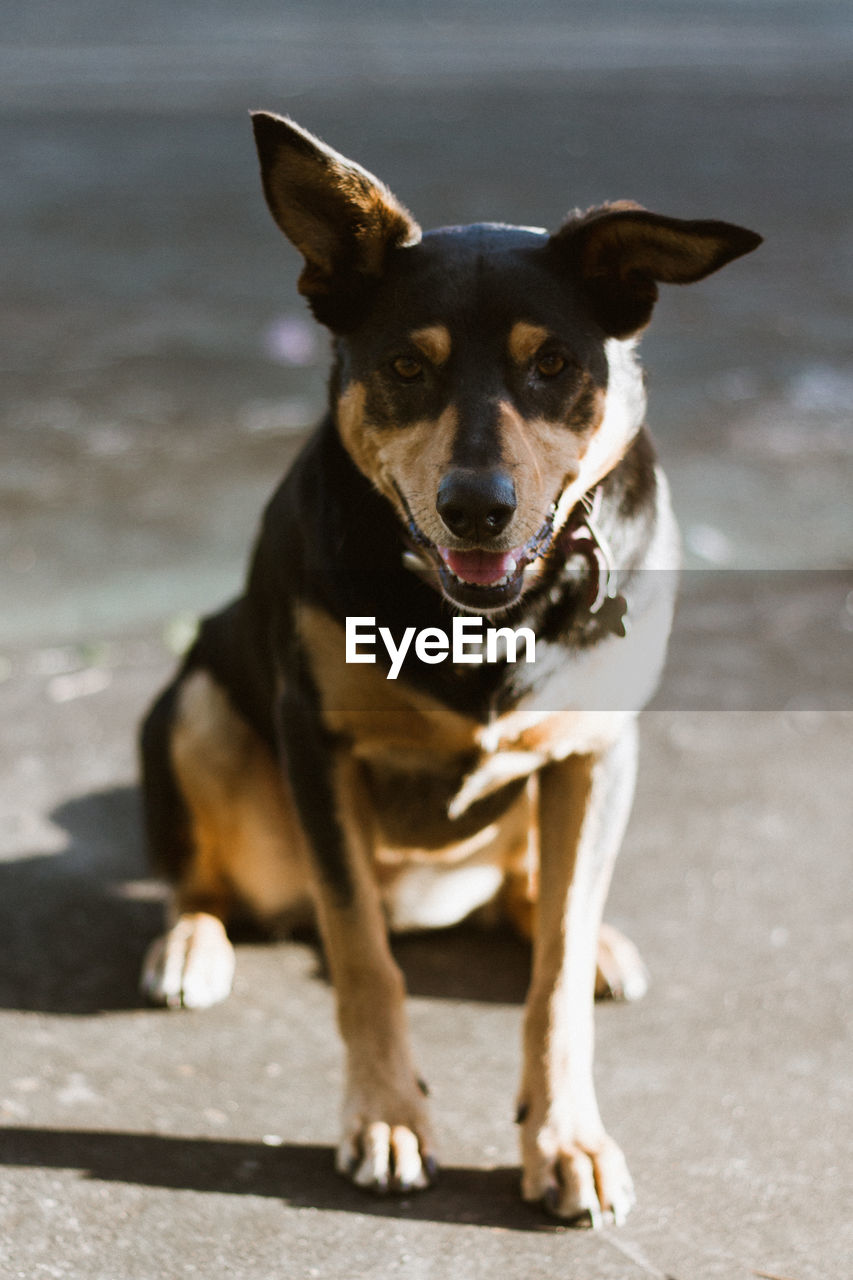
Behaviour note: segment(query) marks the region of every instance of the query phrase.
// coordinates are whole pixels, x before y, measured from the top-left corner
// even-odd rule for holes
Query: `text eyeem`
[[[514,663],[519,660],[519,649],[523,640],[524,651],[523,662],[535,662],[535,634],[531,628],[490,627],[485,629],[483,617],[455,617],[452,621],[450,634],[438,627],[428,627],[419,631],[413,626],[405,628],[398,644],[389,628],[380,626],[377,633],[375,617],[354,616],[346,618],[346,644],[345,659],[347,663],[375,663],[377,659],[375,651],[378,636],[386,651],[390,662],[387,679],[396,679],[411,648],[418,659],[426,664],[437,664],[449,659],[455,664],[494,663],[500,661]]]

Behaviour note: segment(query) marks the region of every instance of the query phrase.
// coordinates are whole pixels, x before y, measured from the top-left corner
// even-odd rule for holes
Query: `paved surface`
[[[745,1280],[759,1271],[794,1280],[844,1280],[853,1248],[849,1202],[850,1041],[849,765],[852,716],[813,712],[651,712],[646,716],[640,791],[608,914],[640,943],[655,982],[638,1006],[599,1006],[597,1071],[603,1114],[630,1157],[640,1202],[626,1226],[594,1237],[552,1227],[518,1201],[513,1106],[527,957],[520,943],[468,931],[400,943],[420,1064],[431,1086],[445,1173],[436,1189],[405,1202],[366,1199],[337,1179],[331,1164],[342,1069],[330,994],[313,947],[306,941],[240,945],[236,993],[226,1005],[202,1014],[139,1009],[134,985],[144,947],[159,925],[159,907],[144,876],[129,728],[166,670],[160,645],[136,640],[101,658],[108,688],[67,700],[69,675],[24,672],[3,685],[5,814],[14,820],[0,879],[3,973],[0,979],[0,1276],[149,1280],[163,1276],[310,1277],[566,1276],[578,1280],[623,1280],[668,1274],[680,1280]]]
[[[7,177],[0,200],[10,270],[0,309],[8,373],[0,446],[0,1277],[112,1280],[409,1277],[728,1280],[847,1280],[853,1256],[851,1217],[850,633],[849,530],[851,347],[849,12],[843,4],[658,0],[643,6],[505,3],[430,6],[317,4],[148,3],[124,14],[91,0],[71,6],[3,4],[0,89]],[[639,1203],[625,1227],[594,1236],[555,1228],[518,1202],[513,1108],[528,956],[517,941],[467,931],[400,942],[420,1064],[430,1083],[445,1173],[435,1190],[407,1201],[364,1199],[332,1173],[342,1063],[329,990],[311,940],[241,943],[235,997],[203,1015],[140,1008],[135,976],[160,919],[160,889],[145,877],[135,782],[133,730],[195,611],[221,601],[236,585],[259,507],[322,398],[325,358],[290,291],[295,271],[261,204],[243,111],[254,104],[287,110],[381,173],[426,223],[498,216],[555,224],[567,206],[628,194],[666,212],[731,217],[768,234],[763,251],[701,286],[663,298],[645,348],[656,428],[676,493],[691,566],[665,687],[644,721],[640,788],[608,915],[639,943],[654,979],[643,1003],[598,1008],[597,1076],[603,1113],[635,1173]]]

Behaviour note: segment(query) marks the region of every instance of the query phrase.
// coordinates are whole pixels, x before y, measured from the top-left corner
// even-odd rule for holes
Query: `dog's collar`
[[[595,617],[600,628],[620,636],[626,636],[627,601],[618,589],[618,577],[611,548],[599,525],[598,520],[603,500],[603,487],[599,484],[586,493],[575,506],[557,539],[557,544],[565,559],[580,555],[585,560],[588,572],[586,602],[586,612]]]

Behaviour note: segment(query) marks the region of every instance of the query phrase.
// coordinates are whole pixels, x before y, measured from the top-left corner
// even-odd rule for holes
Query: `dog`
[[[573,214],[555,231],[491,223],[422,232],[410,213],[378,179],[288,119],[258,111],[252,120],[265,195],[273,218],[305,259],[297,288],[334,339],[329,412],[307,442],[265,512],[243,597],[204,621],[180,671],[150,711],[140,735],[147,834],[154,865],[174,884],[170,926],[146,956],[142,987],[152,1002],[201,1008],[227,997],[235,956],[225,928],[238,908],[264,921],[310,912],[322,936],[346,1050],[347,1080],[337,1167],[362,1188],[411,1192],[433,1181],[436,1164],[426,1100],[406,1032],[403,979],[389,948],[388,929],[437,928],[476,914],[513,921],[532,941],[532,977],[524,1016],[522,1077],[518,1096],[523,1196],[568,1223],[590,1226],[624,1218],[635,1200],[625,1159],[600,1119],[592,1078],[594,992],[634,998],[646,989],[644,965],[630,941],[601,922],[605,896],[632,800],[636,758],[635,716],[659,682],[671,619],[680,551],[667,488],[646,427],[644,382],[634,351],[663,283],[693,283],[759,245],[761,237],[731,223],[666,218],[624,201]]]

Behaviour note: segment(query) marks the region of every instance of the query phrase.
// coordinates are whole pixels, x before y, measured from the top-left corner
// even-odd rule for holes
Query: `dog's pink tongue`
[[[490,552],[480,549],[461,551],[444,548],[438,548],[444,562],[455,576],[465,582],[478,585],[490,585],[496,583],[516,567],[516,557],[512,551],[500,552]]]

